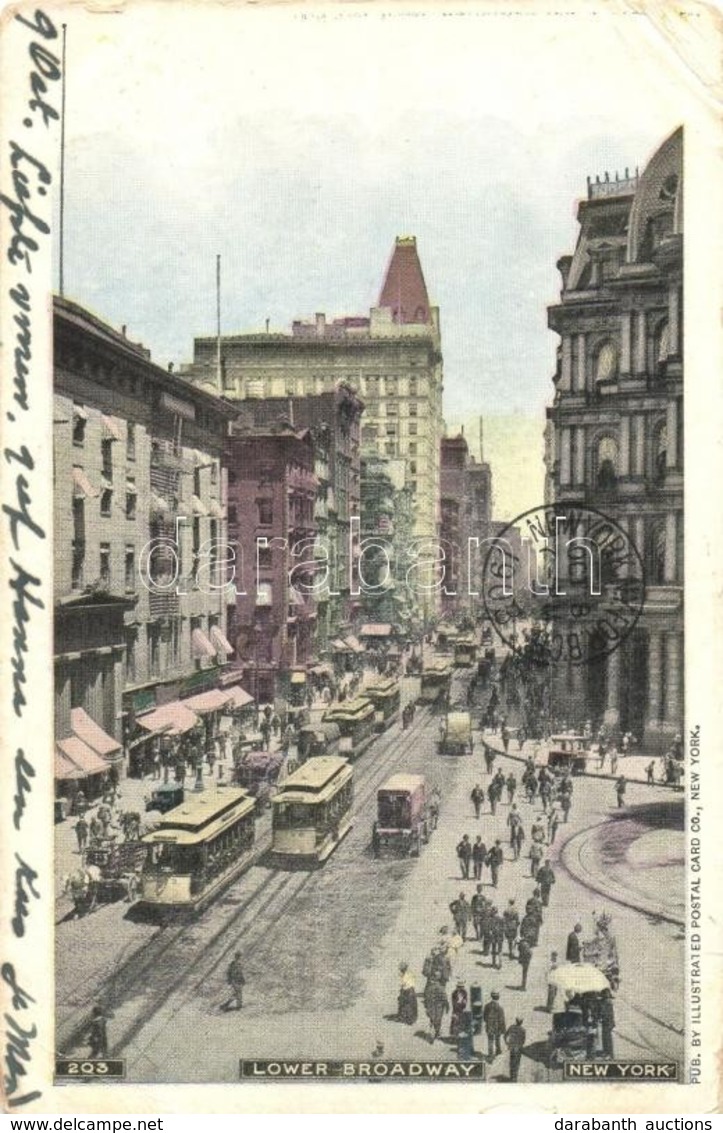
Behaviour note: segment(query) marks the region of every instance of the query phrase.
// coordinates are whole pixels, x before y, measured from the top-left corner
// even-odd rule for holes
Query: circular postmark
[[[490,540],[483,568],[483,597],[486,614],[499,637],[515,652],[520,648],[517,632],[520,623],[528,620],[546,625],[548,632],[544,649],[539,651],[539,663],[569,662],[579,665],[588,664],[617,650],[635,628],[643,608],[645,589],[644,564],[638,549],[622,524],[594,508],[567,502],[542,505],[517,516]]]

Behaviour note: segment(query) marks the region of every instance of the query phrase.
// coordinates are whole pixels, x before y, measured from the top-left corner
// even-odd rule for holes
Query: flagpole
[[[66,37],[67,25],[62,23],[62,71],[61,94],[61,125],[60,148],[59,231],[59,296],[64,296],[64,211],[65,183],[65,130],[66,108]]]
[[[221,342],[221,303],[220,292],[221,270],[221,256],[217,253],[216,262],[216,299],[217,343],[216,373],[218,391],[222,392]]]

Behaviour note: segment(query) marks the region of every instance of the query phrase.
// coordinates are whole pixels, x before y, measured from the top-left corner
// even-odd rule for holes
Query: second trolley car
[[[364,688],[364,694],[374,705],[375,713],[374,728],[376,732],[383,732],[394,720],[398,716],[401,696],[399,683],[395,678],[382,678]]]
[[[157,828],[141,838],[146,847],[146,856],[141,875],[139,902],[159,910],[199,912],[227,884],[251,863],[255,838],[255,801],[246,790],[234,787],[219,786],[187,797],[183,803],[164,814]]]
[[[448,702],[451,690],[452,674],[452,666],[447,661],[437,661],[425,667],[421,675],[420,702],[442,706]]]
[[[374,739],[375,707],[371,700],[364,696],[359,696],[331,706],[323,715],[322,722],[336,724],[340,733],[338,749],[339,754],[353,760],[361,755]]]
[[[346,759],[336,756],[324,756],[309,759],[288,778],[272,802],[272,854],[283,861],[313,864],[325,861],[352,826],[351,811],[353,799],[353,770]]]
[[[459,638],[454,644],[454,665],[457,667],[471,667],[475,665],[477,658],[477,644],[473,636],[465,636]]]

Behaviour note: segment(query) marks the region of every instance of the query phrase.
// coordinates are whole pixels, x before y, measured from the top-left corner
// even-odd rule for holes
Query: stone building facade
[[[549,308],[549,325],[560,337],[553,406],[549,408],[546,450],[548,499],[589,504],[617,522],[640,554],[644,567],[645,592],[642,613],[634,630],[619,648],[589,665],[571,665],[558,682],[557,701],[566,699],[576,717],[633,733],[651,748],[665,748],[682,729],[683,699],[683,134],[679,129],[662,144],[640,176],[588,181],[588,197],[578,207],[579,235],[575,253],[558,261],[563,283],[559,302]]]
[[[491,473],[488,463],[478,463],[470,452],[468,444],[463,434],[442,438],[440,453],[441,475],[440,500],[441,519],[440,542],[445,554],[445,580],[441,595],[441,614],[448,621],[465,612],[474,618],[480,614],[479,594],[486,540],[491,536]]]
[[[225,539],[226,487],[221,461],[228,424],[235,411],[216,397],[193,387],[152,363],[148,352],[68,299],[54,299],[54,488],[55,708],[56,734],[60,745],[77,734],[78,709],[118,744],[127,736],[127,724],[144,711],[188,693],[214,687],[231,650],[226,639],[226,597],[222,590],[196,586],[196,571],[203,542]],[[141,580],[152,539],[163,541],[152,557],[151,576],[166,587],[155,591]],[[177,518],[188,517],[177,530]]]

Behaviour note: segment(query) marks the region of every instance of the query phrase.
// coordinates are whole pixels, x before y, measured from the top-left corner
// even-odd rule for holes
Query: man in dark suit
[[[578,922],[575,926],[573,931],[568,935],[566,950],[566,961],[570,963],[579,963],[581,959],[581,947],[580,934],[582,931],[582,927]]]

